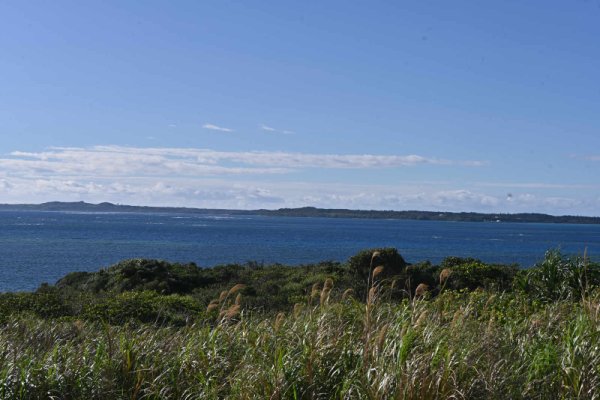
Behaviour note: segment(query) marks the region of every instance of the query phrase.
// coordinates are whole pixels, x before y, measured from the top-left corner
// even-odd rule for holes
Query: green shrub
[[[407,264],[396,248],[374,248],[361,251],[350,258],[348,262],[349,268],[358,278],[366,282],[372,268],[379,266],[383,266],[384,268],[382,276],[388,277],[400,274],[405,269]]]
[[[203,312],[204,307],[189,296],[171,295],[165,296],[152,291],[133,291],[104,297],[95,302],[84,307],[81,317],[90,320],[99,320],[118,325],[130,322],[139,323],[152,323],[172,325],[184,325],[197,319]]]
[[[465,263],[454,264],[450,268],[451,272],[445,284],[445,289],[456,290],[474,290],[480,288],[489,290],[504,291],[511,290],[514,277],[518,273],[519,269],[516,265],[502,265],[486,264],[476,260],[468,259]]]
[[[582,257],[564,257],[558,249],[546,252],[544,260],[527,270],[521,271],[514,281],[515,287],[538,301],[547,302],[564,299],[576,300],[581,298],[592,289],[600,285],[600,265],[592,263]]]

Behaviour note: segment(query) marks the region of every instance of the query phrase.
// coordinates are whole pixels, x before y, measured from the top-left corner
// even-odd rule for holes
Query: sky
[[[36,203],[48,201],[112,202],[122,204],[246,209],[312,206],[330,208],[541,213],[600,216],[600,0],[414,1],[60,1],[0,1],[0,203]]]

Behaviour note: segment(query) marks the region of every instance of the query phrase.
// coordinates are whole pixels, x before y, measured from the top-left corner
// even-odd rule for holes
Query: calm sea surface
[[[227,263],[253,261],[294,265],[327,260],[343,261],[363,248],[388,246],[396,247],[408,262],[430,260],[436,264],[448,255],[477,257],[487,262],[516,263],[527,268],[541,259],[546,250],[559,247],[567,254],[582,254],[585,248],[594,260],[600,260],[600,225],[442,222],[430,221],[306,218],[248,216],[240,217],[205,216],[165,214],[28,212],[0,212],[0,291],[34,290],[43,282],[53,283],[70,271],[94,271],[128,258],[155,258],[181,262],[194,262],[204,267]]]

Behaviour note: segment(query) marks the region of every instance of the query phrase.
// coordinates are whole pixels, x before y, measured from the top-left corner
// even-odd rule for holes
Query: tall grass
[[[48,320],[24,316],[13,317],[0,327],[0,399],[7,399],[177,399],[372,399],[571,398],[592,399],[600,397],[600,296],[596,291],[579,302],[565,301],[539,303],[519,294],[492,293],[481,291],[466,293],[446,291],[431,300],[411,299],[394,304],[376,300],[366,304],[331,290],[332,281],[322,285],[319,298],[326,287],[326,298],[271,317],[243,311],[225,324],[217,317],[179,328],[153,325],[120,326],[75,320]]]

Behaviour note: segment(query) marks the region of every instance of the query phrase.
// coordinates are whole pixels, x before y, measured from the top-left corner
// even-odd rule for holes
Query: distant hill
[[[297,217],[355,218],[376,219],[394,219],[446,221],[481,222],[525,222],[548,223],[600,224],[600,217],[574,216],[556,216],[538,213],[518,213],[514,214],[498,213],[456,212],[422,211],[411,210],[407,211],[356,210],[344,209],[324,209],[312,207],[292,208],[284,208],[276,210],[244,210],[210,209],[179,207],[155,207],[122,205],[105,202],[97,204],[92,204],[84,202],[49,202],[40,204],[0,204],[0,211],[51,211],[74,212],[120,212],[143,213],[174,213],[224,215],[251,215]]]
[[[78,202],[61,202],[55,201],[38,204],[0,204],[0,211],[43,211],[66,212],[76,212],[121,213],[182,213],[209,214],[213,215],[218,214],[230,215],[237,214],[253,214],[255,213],[243,210],[208,209],[177,207],[163,207],[135,206],[115,204],[107,202],[96,204],[87,203],[82,201]]]
[[[350,218],[393,219],[427,220],[444,221],[485,222],[529,222],[552,223],[600,224],[600,217],[572,216],[554,216],[546,214],[536,213],[518,213],[514,214],[498,213],[456,212],[422,211],[411,210],[405,211],[354,210],[342,209],[322,209],[311,207],[303,207],[305,208],[282,209],[270,211],[266,210],[259,210],[264,215],[290,216],[301,217],[317,217]]]

